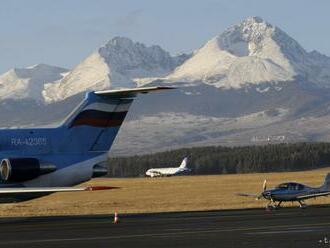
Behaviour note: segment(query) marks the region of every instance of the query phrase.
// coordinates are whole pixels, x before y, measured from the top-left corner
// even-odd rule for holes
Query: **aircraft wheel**
[[[267,204],[266,206],[266,210],[273,210],[274,208],[275,207],[271,204]]]

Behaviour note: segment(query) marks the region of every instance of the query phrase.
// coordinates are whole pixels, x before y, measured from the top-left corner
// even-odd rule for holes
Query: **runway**
[[[120,215],[120,224],[112,224],[113,216],[109,215],[83,216],[54,217],[20,218],[0,218],[0,247],[100,247],[237,247],[330,247],[330,243],[326,243],[330,238],[330,207],[312,206],[306,209],[288,208],[269,212],[262,209],[200,212],[168,213],[158,214]]]

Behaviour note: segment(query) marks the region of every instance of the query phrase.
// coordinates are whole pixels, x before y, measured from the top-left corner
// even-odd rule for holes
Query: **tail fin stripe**
[[[127,111],[123,112],[106,112],[94,110],[85,110],[81,112],[77,115],[77,116],[72,122],[70,126],[70,128],[77,126],[85,125],[89,126],[100,127],[109,127],[120,126],[126,117]]]
[[[96,110],[106,112],[121,112],[128,111],[129,107],[130,107],[130,103],[124,104],[122,104],[118,105],[118,102],[114,104],[100,103],[94,103],[90,104],[83,109],[86,110]]]

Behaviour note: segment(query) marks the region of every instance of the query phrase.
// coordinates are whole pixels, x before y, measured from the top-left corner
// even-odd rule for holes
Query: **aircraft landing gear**
[[[279,209],[282,202],[283,201],[279,201],[277,205],[276,202],[273,200],[272,200],[267,204],[266,209],[268,210],[272,210]]]
[[[283,201],[279,201],[279,202],[275,207],[275,209],[279,209],[282,202]]]
[[[304,209],[308,206],[302,201],[298,201],[299,203],[299,207],[302,209]]]

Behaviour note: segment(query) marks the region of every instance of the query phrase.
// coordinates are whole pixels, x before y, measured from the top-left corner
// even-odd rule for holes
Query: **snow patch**
[[[43,101],[43,97],[41,93],[44,87],[47,82],[52,82],[63,78],[63,74],[69,71],[66,69],[57,67],[44,64],[38,64],[24,68],[17,68],[10,70],[4,74],[0,75],[0,99],[31,99],[39,101]]]
[[[270,89],[270,87],[267,87],[263,89],[257,87],[256,90],[257,92],[261,93],[265,93],[269,91]]]

